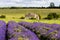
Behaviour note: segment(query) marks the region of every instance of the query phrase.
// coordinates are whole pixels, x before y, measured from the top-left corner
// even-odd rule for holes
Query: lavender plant
[[[60,33],[59,35],[60,29],[60,25],[58,24],[50,24],[37,22],[32,23],[26,22],[19,22],[18,24],[23,26],[27,28],[32,30],[32,31],[36,33],[36,34],[41,40],[58,40],[60,37],[59,38]],[[43,37],[42,38],[42,36],[43,36]],[[45,39],[43,39],[43,38],[44,38]]]
[[[0,20],[0,40],[5,40],[6,28],[6,23],[4,21]]]
[[[39,38],[35,35],[36,34],[26,28],[22,26],[15,22],[12,21],[8,22],[8,40],[39,40],[41,39],[37,39]]]

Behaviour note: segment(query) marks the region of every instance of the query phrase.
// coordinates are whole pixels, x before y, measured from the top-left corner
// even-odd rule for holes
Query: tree
[[[55,5],[52,1],[50,4],[50,7],[55,7]]]
[[[51,19],[58,19],[59,17],[60,16],[55,13],[49,13],[47,17]]]
[[[59,17],[59,15],[55,13],[49,13],[47,17],[43,19],[50,19],[48,20],[53,19],[58,19]]]

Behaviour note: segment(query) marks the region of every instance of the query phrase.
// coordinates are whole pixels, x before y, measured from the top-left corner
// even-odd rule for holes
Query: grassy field
[[[10,20],[13,20],[17,22],[21,21],[34,22],[38,22],[51,23],[56,23],[60,24],[60,20],[42,20],[42,19],[38,21],[39,20],[27,20],[23,19],[25,20],[19,19],[22,15],[23,16],[28,13],[36,13],[40,15],[41,15],[42,18],[46,17],[48,14],[49,13],[54,12],[60,15],[60,9],[0,9],[0,15],[6,15],[6,19],[0,19],[1,20],[3,20],[7,22]],[[15,17],[14,19],[12,18]]]

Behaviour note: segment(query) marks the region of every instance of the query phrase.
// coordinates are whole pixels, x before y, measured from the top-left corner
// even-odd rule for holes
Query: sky
[[[0,0],[0,7],[9,7],[13,6],[20,7],[43,7],[41,6],[46,7],[48,7],[52,1],[53,3],[54,1],[55,6],[59,6],[60,2],[60,0]]]

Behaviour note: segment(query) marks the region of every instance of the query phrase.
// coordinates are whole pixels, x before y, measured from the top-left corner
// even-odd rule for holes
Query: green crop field
[[[55,23],[60,24],[60,20],[42,20],[44,19],[38,20],[30,20],[22,19],[18,19],[22,16],[23,16],[28,13],[36,13],[40,15],[41,15],[42,18],[46,17],[48,14],[54,12],[52,13],[56,13],[60,15],[60,9],[0,9],[0,15],[5,15],[7,17],[4,19],[0,18],[0,20],[3,20],[7,22],[11,20],[13,20],[17,22],[21,21],[34,22],[38,22],[51,23]],[[13,19],[13,17],[14,17],[14,18]]]

